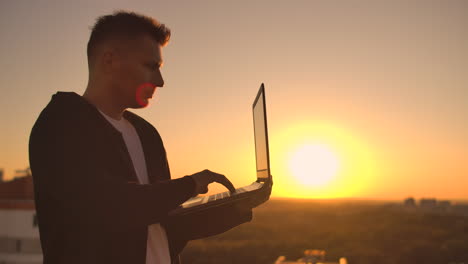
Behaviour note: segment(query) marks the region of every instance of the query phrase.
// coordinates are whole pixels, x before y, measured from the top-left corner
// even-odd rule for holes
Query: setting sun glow
[[[376,173],[375,154],[370,146],[354,132],[329,122],[321,122],[317,120],[313,122],[306,121],[294,124],[276,134],[272,141],[271,147],[272,157],[271,161],[274,183],[273,194],[279,197],[298,198],[335,198],[358,197],[372,189]]]
[[[335,154],[325,145],[303,145],[291,156],[289,163],[289,167],[295,178],[305,185],[320,186],[325,186],[335,177],[339,167],[339,163]]]

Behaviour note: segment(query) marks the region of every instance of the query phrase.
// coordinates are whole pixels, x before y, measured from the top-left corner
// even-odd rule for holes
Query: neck
[[[100,89],[92,84],[88,83],[86,90],[82,96],[83,98],[107,115],[115,119],[119,120],[122,118],[125,108],[112,100],[112,95],[106,93],[104,89]]]

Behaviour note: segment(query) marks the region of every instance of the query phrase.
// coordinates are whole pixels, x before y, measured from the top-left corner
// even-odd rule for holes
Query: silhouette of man
[[[125,109],[146,107],[157,87],[163,87],[164,83],[160,70],[162,63],[162,48],[169,42],[170,30],[152,18],[131,12],[120,11],[113,14],[100,17],[92,29],[87,49],[89,73],[89,80],[86,90],[82,96],[72,92],[57,92],[40,114],[32,129],[29,144],[29,156],[34,185],[36,207],[44,264],[76,264],[107,263],[157,264],[180,263],[179,255],[187,241],[221,233],[252,219],[252,207],[227,205],[185,218],[170,218],[167,213],[190,198],[207,191],[210,183],[217,182],[234,192],[233,184],[223,175],[206,170],[187,176],[172,180],[163,143],[157,130],[144,119]]]

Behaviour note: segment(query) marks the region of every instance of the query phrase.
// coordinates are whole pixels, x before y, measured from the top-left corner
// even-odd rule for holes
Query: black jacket
[[[195,182],[189,176],[172,180],[162,140],[156,129],[144,119],[129,111],[124,111],[124,116],[133,124],[139,135],[144,151],[150,184],[139,186],[131,160],[121,133],[110,124],[93,105],[74,92],[57,92],[40,114],[32,129],[29,144],[29,157],[34,186],[35,199],[44,264],[93,264],[112,263],[145,264],[147,239],[147,226],[159,222],[165,227],[168,237],[171,258],[173,263],[178,263],[179,254],[188,241],[224,232],[240,224],[251,220],[251,211],[241,213],[230,208],[218,208],[211,212],[182,219],[170,219],[167,213],[191,197],[195,189]]]

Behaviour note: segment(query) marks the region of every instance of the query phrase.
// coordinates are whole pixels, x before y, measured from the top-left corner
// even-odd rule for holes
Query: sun
[[[321,144],[305,144],[294,151],[289,160],[289,168],[293,176],[302,184],[307,186],[320,187],[328,185],[335,177],[339,169],[339,160],[335,154],[328,146]]]
[[[314,120],[308,121],[293,122],[271,136],[271,168],[274,184],[272,195],[276,197],[287,198],[312,199],[327,199],[359,197],[372,190],[372,186],[375,186],[378,176],[379,167],[376,161],[376,155],[378,154],[364,137],[356,131],[327,121]]]

